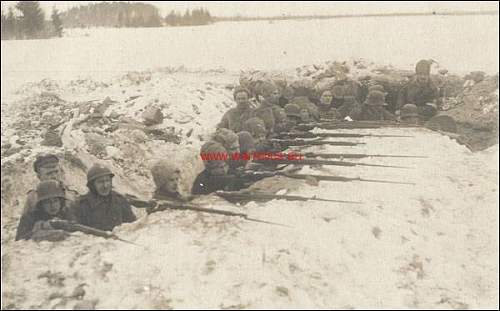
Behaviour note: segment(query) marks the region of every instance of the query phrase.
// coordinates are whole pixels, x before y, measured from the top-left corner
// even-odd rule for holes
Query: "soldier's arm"
[[[27,212],[22,215],[18,225],[15,240],[17,241],[22,239],[26,239],[26,240],[31,238],[32,232],[33,229],[35,224],[35,220],[31,214],[31,213]]]
[[[137,220],[137,218],[135,214],[133,212],[131,206],[128,201],[123,197],[122,196],[122,201],[123,221],[126,222],[133,222]]]

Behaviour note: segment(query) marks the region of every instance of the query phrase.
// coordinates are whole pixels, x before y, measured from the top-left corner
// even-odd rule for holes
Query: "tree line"
[[[61,37],[63,30],[61,17],[57,9],[53,8],[50,21],[45,20],[45,12],[41,9],[38,1],[18,1],[14,7],[9,7],[6,13],[2,6],[1,17],[1,40],[16,39],[38,39],[54,37]]]
[[[158,9],[154,5],[142,3],[116,2],[107,2],[93,3],[72,8],[67,11],[60,13],[57,9],[53,8],[49,21],[45,19],[45,14],[40,5],[39,1],[18,1],[14,6],[10,6],[6,13],[2,6],[1,23],[1,40],[16,39],[36,39],[47,38],[56,36],[61,37],[63,32],[63,28],[82,27],[150,27],[173,26],[191,26],[212,24],[214,20],[209,11],[203,8],[198,8],[191,10],[186,10],[183,14],[173,10],[165,17],[161,16]]]
[[[173,26],[205,25],[214,22],[208,10],[201,8],[190,10],[186,10],[184,14],[172,11],[165,17],[161,17],[158,9],[154,5],[142,3],[114,2],[100,2],[72,8],[61,15],[64,27],[150,27]]]

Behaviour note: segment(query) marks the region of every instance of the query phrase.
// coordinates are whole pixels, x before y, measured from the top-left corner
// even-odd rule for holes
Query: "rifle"
[[[284,133],[280,133],[279,137],[294,138],[314,138],[318,137],[327,138],[333,138],[344,137],[353,138],[374,137],[413,137],[415,136],[401,135],[381,135],[369,134],[347,133],[321,133],[299,132],[286,132]]]
[[[334,141],[312,140],[296,140],[274,139],[270,139],[270,142],[278,144],[284,146],[303,146],[324,145],[345,146],[355,146],[365,144],[365,143],[344,142],[338,141]]]
[[[336,161],[327,160],[309,159],[270,159],[266,160],[259,160],[254,162],[261,163],[265,161],[270,162],[276,164],[285,164],[308,165],[322,165],[345,166],[350,166],[348,167],[357,166],[381,167],[392,168],[397,168],[410,169],[410,167],[399,166],[385,165],[376,164],[358,163],[354,162]]]
[[[87,226],[72,222],[59,220],[50,220],[49,222],[52,227],[56,229],[73,232],[73,231],[77,231],[82,232],[86,234],[102,237],[106,239],[112,239],[131,244],[139,246],[133,242],[122,239],[110,232],[97,229]]]
[[[423,156],[403,155],[396,155],[374,154],[354,154],[332,153],[320,153],[308,152],[304,154],[304,156],[309,157],[333,158],[354,158],[356,159],[368,157],[382,157],[403,158],[427,158],[427,156]]]
[[[351,121],[349,122],[316,123],[304,124],[300,124],[296,126],[296,129],[304,131],[308,131],[314,128],[329,129],[371,129],[387,127],[409,128],[416,127],[422,127],[418,125],[397,123],[398,122],[387,122],[383,123],[374,121]]]
[[[240,217],[248,221],[255,222],[270,224],[280,226],[289,227],[289,226],[282,224],[258,219],[249,217],[247,214],[228,211],[219,209],[205,208],[189,204],[184,203],[180,203],[168,201],[158,201],[157,207],[152,210],[148,211],[148,214],[160,211],[163,211],[167,209],[184,210],[188,210],[206,213],[213,214],[235,217]]]
[[[316,175],[302,174],[288,174],[284,173],[286,174],[279,174],[286,177],[298,179],[305,179],[312,178],[316,179],[320,181],[332,181],[345,182],[356,181],[367,182],[386,183],[395,184],[416,185],[413,183],[393,181],[382,180],[370,179],[364,179],[359,177],[349,178],[351,177],[335,176]]]
[[[293,195],[281,195],[262,192],[240,192],[220,191],[216,191],[215,194],[231,202],[250,201],[254,200],[257,201],[267,201],[275,199],[282,199],[290,201],[307,201],[311,200],[313,201],[334,202],[339,203],[358,204],[362,204],[362,202],[352,201],[337,200],[318,198],[314,196],[312,197],[305,197]]]

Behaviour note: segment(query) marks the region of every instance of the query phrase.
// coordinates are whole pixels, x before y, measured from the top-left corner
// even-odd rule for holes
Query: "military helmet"
[[[415,70],[416,74],[429,75],[430,75],[431,66],[432,62],[428,60],[420,60],[416,65]]]
[[[418,109],[416,105],[412,104],[405,104],[405,105],[401,107],[400,111],[401,115],[402,118],[409,117],[418,117]]]
[[[244,122],[242,129],[251,133],[252,137],[256,138],[256,137],[264,135],[264,137],[267,133],[267,132],[264,121],[260,118],[256,117],[252,117]]]
[[[236,86],[233,91],[233,97],[236,98],[236,95],[241,92],[243,92],[247,93],[248,97],[250,98],[251,96],[250,91],[246,88],[242,86]]]
[[[214,158],[218,156],[222,156],[223,154],[227,154],[227,152],[223,145],[219,143],[212,140],[211,140],[202,145],[200,153],[203,154],[212,154]],[[203,162],[206,168],[208,168],[208,169],[222,165],[223,160],[205,160]]]
[[[374,91],[379,91],[385,93],[386,93],[384,87],[382,85],[376,84],[377,85],[373,85],[368,88],[368,90],[369,92]]]
[[[54,163],[55,164],[59,162],[59,158],[56,155],[52,154],[38,154],[33,164],[34,171],[37,172],[38,172],[39,168],[50,163]]]
[[[284,107],[286,115],[289,116],[300,117],[300,110],[301,110],[299,106],[295,104],[288,104]]]
[[[238,133],[240,149],[241,153],[245,153],[255,149],[255,146],[253,138],[250,132],[246,131],[242,131]]]
[[[37,201],[36,204],[38,205],[41,201],[52,198],[65,198],[65,191],[61,183],[57,181],[52,180],[48,180],[39,183],[36,190],[37,197]]]
[[[234,132],[231,130],[224,128],[218,128],[212,137],[212,141],[213,140],[220,143],[224,146],[228,146],[238,141],[238,135]]]
[[[91,167],[87,173],[87,185],[89,185],[96,179],[103,176],[109,176],[114,177],[114,175],[111,171],[111,170],[106,167],[104,167],[96,164]]]
[[[382,106],[387,105],[385,102],[385,93],[378,91],[370,91],[367,97],[367,101],[366,99],[368,105]]]
[[[273,106],[273,115],[275,119],[276,123],[280,123],[286,121],[286,113],[284,109],[276,106],[275,109]]]
[[[340,98],[344,97],[345,93],[344,87],[340,85],[335,85],[331,90],[332,94],[334,98]]]
[[[260,85],[260,89],[259,94],[265,97],[269,97],[275,90],[279,90],[279,88],[274,84],[269,82],[265,82]]]

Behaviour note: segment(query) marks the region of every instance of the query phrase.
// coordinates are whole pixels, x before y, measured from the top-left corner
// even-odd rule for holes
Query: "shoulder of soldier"
[[[128,204],[130,204],[126,197],[123,195],[115,191],[112,191],[112,195],[114,200],[120,204],[130,205]]]

